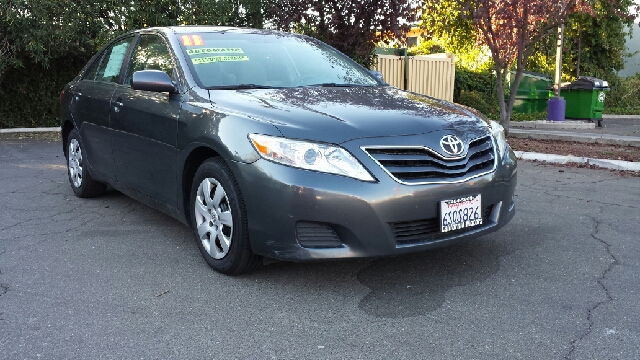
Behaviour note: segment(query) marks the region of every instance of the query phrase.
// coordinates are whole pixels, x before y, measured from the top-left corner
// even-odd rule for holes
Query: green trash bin
[[[549,76],[542,74],[530,72],[523,72],[523,76],[517,90],[516,96],[513,108],[513,112],[518,113],[539,113],[547,111],[548,101],[552,95],[552,91],[548,90],[553,86],[553,79]],[[512,83],[515,77],[515,71],[511,71],[510,84]],[[505,101],[508,101],[510,95],[505,95]]]
[[[566,101],[566,119],[575,119],[597,121],[601,126],[602,115],[606,94],[610,89],[607,81],[591,77],[582,76],[575,81],[561,88],[561,95]]]

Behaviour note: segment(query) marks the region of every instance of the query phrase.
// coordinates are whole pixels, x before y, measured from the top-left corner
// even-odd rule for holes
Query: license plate
[[[450,200],[442,200],[440,203],[440,224],[441,232],[445,233],[450,231],[462,229],[479,225],[483,223],[481,208],[481,194]]]

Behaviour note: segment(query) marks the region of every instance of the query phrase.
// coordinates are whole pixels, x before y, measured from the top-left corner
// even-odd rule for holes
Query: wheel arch
[[[220,153],[209,146],[203,145],[199,145],[190,151],[185,160],[181,175],[181,182],[179,199],[181,199],[182,211],[188,224],[191,222],[191,213],[189,210],[191,187],[195,173],[203,162],[212,157],[219,157]]]
[[[75,128],[73,122],[70,120],[65,120],[61,128],[61,132],[63,151],[65,158],[66,158],[68,154],[66,153],[68,152],[67,145],[69,135],[71,131]]]

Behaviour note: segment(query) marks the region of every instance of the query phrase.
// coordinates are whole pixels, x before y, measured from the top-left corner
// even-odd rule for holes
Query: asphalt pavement
[[[640,281],[639,203],[640,185],[637,177],[622,177],[605,170],[562,168],[522,161],[519,168],[515,219],[499,232],[455,246],[407,256],[302,264],[277,262],[247,276],[229,277],[213,272],[202,259],[188,227],[117,192],[95,199],[75,198],[68,182],[61,144],[55,141],[0,139],[0,359],[182,359],[277,358],[418,359],[640,359]]]

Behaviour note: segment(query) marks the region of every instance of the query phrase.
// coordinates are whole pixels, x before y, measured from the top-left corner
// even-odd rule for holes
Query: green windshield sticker
[[[211,56],[213,57],[209,57],[195,58],[191,59],[194,65],[201,64],[220,62],[241,61],[249,61],[249,58],[246,56]]]
[[[206,54],[229,53],[244,53],[241,48],[199,48],[195,49],[187,49],[186,51],[188,55],[193,56],[191,55]]]

